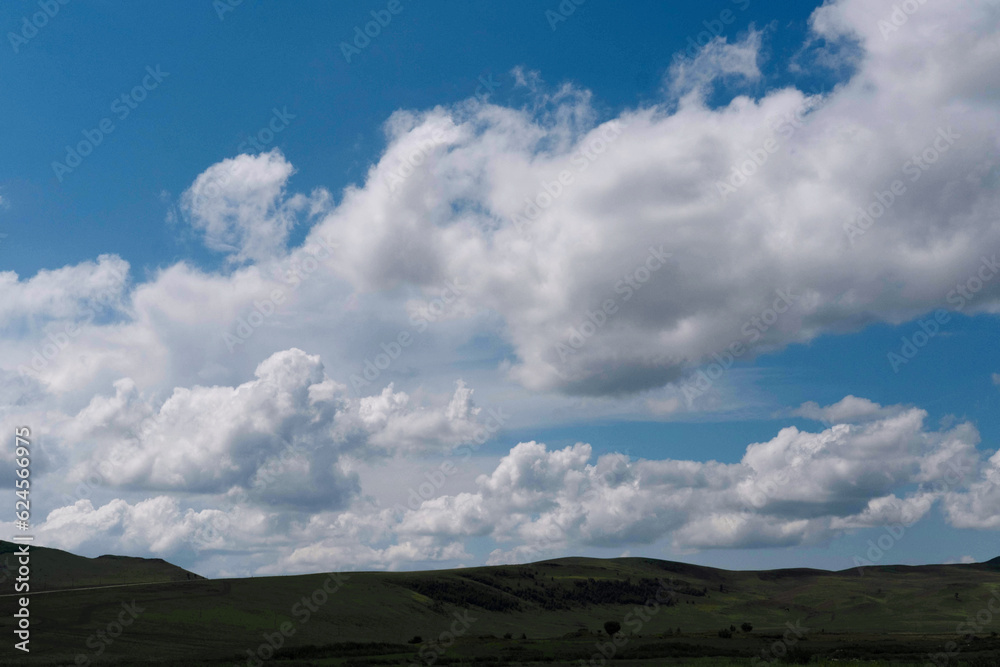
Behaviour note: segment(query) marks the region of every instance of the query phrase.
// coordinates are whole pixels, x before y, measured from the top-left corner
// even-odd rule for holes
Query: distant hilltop
[[[164,560],[112,555],[104,555],[94,558],[88,558],[57,549],[31,545],[30,550],[30,593],[100,586],[186,581],[204,579],[200,575],[187,571]],[[0,593],[10,593],[14,591],[10,583],[16,576],[19,560],[14,554],[22,545],[0,540]]]

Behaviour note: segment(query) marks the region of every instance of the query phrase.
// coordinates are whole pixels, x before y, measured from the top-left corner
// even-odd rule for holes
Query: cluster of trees
[[[523,608],[520,600],[503,591],[472,581],[463,579],[430,578],[414,577],[400,580],[400,584],[434,600],[436,609],[441,610],[440,603],[449,603],[465,607],[474,606],[491,611],[518,611]]]
[[[723,628],[718,631],[718,636],[721,638],[731,638],[736,631],[735,625],[730,625],[729,628]],[[752,631],[753,627],[751,623],[743,622],[740,627],[744,633],[748,633]]]
[[[654,597],[661,585],[658,580],[645,578],[633,582],[630,578],[622,580],[597,579],[593,578],[555,581],[552,577],[547,581],[524,575],[531,583],[517,584],[501,581],[496,577],[464,573],[463,578],[500,591],[514,598],[535,604],[547,610],[565,610],[580,606],[612,604],[644,604]],[[683,585],[673,589],[676,593],[703,596],[703,590]],[[672,598],[662,604],[669,606],[675,604]],[[436,597],[426,593],[430,597]]]
[[[604,629],[607,634],[612,637],[621,630],[621,626],[619,622],[615,621],[609,621],[604,623]],[[668,636],[674,636],[672,635],[680,636],[682,632],[680,627],[677,627],[676,630],[667,629],[665,634]],[[749,623],[744,623],[742,627],[746,628],[748,627],[752,628]],[[745,632],[749,632],[749,630],[745,630]]]
[[[552,611],[565,610],[588,605],[643,605],[656,596],[662,586],[662,580],[649,578],[631,579],[559,578],[538,576],[528,568],[500,568],[487,574],[471,573],[452,578],[402,577],[397,583],[433,600],[432,610],[444,613],[444,602],[466,607],[474,606],[491,611],[522,611],[529,605]],[[672,606],[678,603],[678,596],[703,597],[709,593],[706,587],[696,588],[687,582],[674,579],[670,585],[671,595],[660,603],[664,606]]]

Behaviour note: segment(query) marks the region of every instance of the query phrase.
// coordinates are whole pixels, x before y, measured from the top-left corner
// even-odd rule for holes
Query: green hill
[[[620,621],[627,644],[618,650],[615,665],[691,664],[696,656],[721,655],[743,662],[710,664],[745,664],[796,628],[796,649],[839,658],[874,656],[919,660],[952,640],[961,643],[963,660],[985,655],[983,664],[1000,664],[1000,643],[990,633],[1000,627],[1000,616],[966,637],[955,627],[985,608],[994,594],[1000,602],[1000,571],[995,562],[967,565],[886,566],[836,572],[807,569],[732,571],[644,558],[597,559],[565,558],[532,564],[416,572],[375,572],[206,580],[159,561],[139,559],[85,559],[48,549],[43,562],[39,548],[37,566],[46,581],[60,578],[43,568],[70,562],[80,579],[105,581],[106,568],[122,565],[138,576],[173,572],[173,582],[38,594],[32,598],[32,653],[28,658],[0,649],[4,664],[97,664],[117,658],[134,665],[151,656],[184,664],[247,664],[247,651],[271,653],[266,637],[279,646],[280,665],[425,664],[433,653],[435,664],[478,664],[502,655],[504,664],[577,664],[609,641],[602,628],[606,621]],[[96,633],[110,632],[126,606],[137,616],[109,644]],[[438,655],[435,641],[452,630],[460,636]],[[0,635],[11,637],[13,618],[7,613],[0,617]],[[719,637],[719,630],[736,627],[732,637]],[[418,635],[423,643],[408,643]]]
[[[87,558],[57,549],[31,546],[30,550],[31,582],[31,592],[110,585],[186,581],[204,578],[159,559],[152,559],[107,555],[94,558]],[[0,540],[0,593],[13,592],[12,581],[18,568],[17,556],[13,555],[18,548],[16,544]]]

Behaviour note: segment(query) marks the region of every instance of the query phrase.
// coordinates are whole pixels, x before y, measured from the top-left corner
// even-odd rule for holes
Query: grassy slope
[[[57,549],[31,546],[30,551],[31,582],[32,591],[55,590],[80,587],[131,583],[145,583],[202,579],[199,575],[188,572],[161,559],[151,559],[106,555],[95,558],[82,557]],[[0,594],[14,592],[12,581],[19,566],[15,553],[19,545],[0,540]]]
[[[993,592],[1000,589],[1000,564],[867,568],[861,577],[855,569],[836,573],[813,570],[735,572],[641,558],[603,559],[568,558],[529,565],[410,573],[355,573],[306,621],[296,603],[320,590],[328,575],[181,581],[175,583],[37,595],[32,597],[33,629],[32,656],[70,664],[78,653],[93,654],[85,640],[117,617],[123,602],[135,601],[145,611],[107,650],[104,656],[154,655],[164,658],[233,656],[260,645],[264,634],[287,622],[296,630],[286,646],[320,645],[348,641],[403,644],[415,634],[430,640],[449,628],[454,612],[469,608],[474,621],[467,637],[499,637],[508,632],[533,639],[558,638],[577,631],[599,631],[605,620],[622,620],[640,602],[655,593],[657,579],[674,580],[678,604],[658,610],[639,632],[649,639],[680,627],[685,634],[712,637],[719,628],[751,621],[754,636],[781,633],[786,623],[799,621],[813,639],[833,633],[932,633],[954,638],[955,625],[982,609]],[[13,619],[6,613],[0,617],[0,635],[10,636]],[[587,634],[577,641],[587,651],[597,639]],[[606,597],[613,590],[628,604],[615,604]],[[9,656],[9,646],[1,646],[0,659]],[[633,588],[619,586],[627,579]],[[773,640],[753,639],[762,645]]]

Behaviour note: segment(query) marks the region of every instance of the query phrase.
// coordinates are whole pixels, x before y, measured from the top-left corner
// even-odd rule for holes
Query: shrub
[[[604,629],[609,636],[613,636],[618,633],[621,629],[621,624],[616,621],[608,621],[604,623]]]
[[[747,633],[751,632],[753,628],[752,624],[748,622],[743,622],[740,627],[743,632]]]
[[[422,637],[418,635],[416,635],[408,641],[408,643],[413,644],[419,644],[423,642]]]

